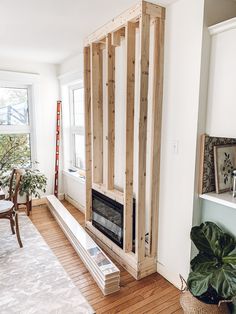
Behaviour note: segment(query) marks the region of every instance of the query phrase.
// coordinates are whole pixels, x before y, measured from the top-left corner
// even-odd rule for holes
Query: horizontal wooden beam
[[[150,15],[150,17],[165,19],[165,8],[155,4],[148,2],[143,1],[143,13],[149,15]]]
[[[117,31],[121,28],[126,26],[127,22],[137,22],[140,18],[143,13],[149,15],[150,17],[154,17],[165,18],[164,12],[165,12],[164,8],[160,6],[144,1],[142,1],[137,4],[124,12],[120,15],[110,21],[93,33],[86,38],[84,42],[84,46],[87,46],[94,42],[97,42],[104,38],[108,33],[112,33]]]
[[[141,2],[127,10],[117,17],[113,19],[109,22],[90,35],[85,39],[84,44],[85,46],[89,45],[93,42],[99,41],[99,40],[105,36],[106,36],[106,34],[114,32],[125,26],[128,20],[129,21],[137,21],[142,11],[142,4]]]
[[[124,202],[124,196],[123,192],[120,191],[115,189],[111,190],[107,190],[106,186],[103,184],[99,184],[93,183],[92,186],[93,189],[110,198],[121,204],[125,203]]]

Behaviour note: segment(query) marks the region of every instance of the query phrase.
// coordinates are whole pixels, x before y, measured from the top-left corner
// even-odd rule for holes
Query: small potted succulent
[[[236,294],[236,253],[235,255],[236,242],[234,238],[229,234],[222,231],[217,225],[212,222],[201,223],[200,226],[193,227],[191,231],[191,238],[199,252],[191,261],[191,271],[188,277],[187,286],[179,299],[184,312],[189,314],[194,313],[230,313],[228,306],[228,304],[232,303]]]

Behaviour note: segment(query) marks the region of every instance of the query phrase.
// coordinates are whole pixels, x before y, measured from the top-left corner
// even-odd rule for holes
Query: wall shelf
[[[211,193],[201,194],[199,196],[200,198],[206,200],[213,202],[218,204],[236,209],[236,198],[233,198],[232,193],[228,192],[220,194],[218,194],[214,192],[209,192]]]

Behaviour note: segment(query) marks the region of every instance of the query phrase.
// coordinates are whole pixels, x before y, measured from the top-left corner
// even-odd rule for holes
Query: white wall
[[[69,73],[71,74],[79,71],[82,78],[83,74],[83,54],[81,53],[70,58],[65,60],[64,62],[59,65],[58,70],[58,75],[61,76],[66,75]]]
[[[201,56],[204,0],[179,0],[172,5],[167,7],[166,24],[165,51],[164,93],[163,112],[162,137],[160,206],[158,249],[158,271],[162,274],[170,281],[176,285],[180,284],[178,276],[180,273],[186,278],[189,272],[190,254],[191,249],[190,232],[193,216],[193,204],[196,146],[199,99]],[[178,152],[174,153],[173,146],[177,143],[178,147]]]
[[[35,117],[36,147],[36,158],[39,163],[39,169],[47,176],[48,180],[47,194],[53,194],[54,178],[55,152],[55,139],[56,117],[56,102],[58,99],[58,92],[57,67],[54,65],[48,64],[32,63],[20,60],[4,59],[0,59],[0,70],[39,74],[39,98],[37,102],[39,106],[35,108]]]

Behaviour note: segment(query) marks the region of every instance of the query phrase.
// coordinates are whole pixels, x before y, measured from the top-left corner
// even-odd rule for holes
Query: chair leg
[[[14,222],[13,215],[11,215],[10,220],[11,228],[13,236],[15,233],[14,227],[15,223]]]
[[[20,236],[19,228],[18,221],[18,213],[15,213],[15,218],[16,232],[17,239],[20,247],[21,249],[23,247],[22,242]]]
[[[30,212],[32,212],[32,198],[29,203],[30,203]]]
[[[26,203],[27,212],[27,216],[31,215],[30,214],[30,204],[28,199]]]

